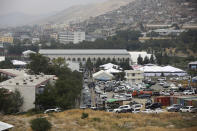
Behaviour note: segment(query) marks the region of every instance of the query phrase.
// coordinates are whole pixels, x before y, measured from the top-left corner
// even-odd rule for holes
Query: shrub
[[[96,117],[92,119],[94,121],[101,122],[101,119]]]
[[[30,122],[32,130],[35,131],[46,131],[50,130],[52,126],[50,122],[45,118],[38,118],[34,119]]]
[[[84,119],[88,117],[88,113],[82,113],[81,118],[82,119]]]

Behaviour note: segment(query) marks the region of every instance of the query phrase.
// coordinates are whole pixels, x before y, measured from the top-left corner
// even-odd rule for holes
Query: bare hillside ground
[[[52,124],[52,131],[197,131],[197,114],[179,113],[173,113],[151,114],[130,114],[132,113],[121,114],[109,113],[100,111],[84,110],[80,110],[76,109],[74,110],[70,110],[58,113],[45,114],[31,115],[25,114],[27,115],[16,115],[18,116],[10,115],[1,115],[0,120],[14,125],[16,127],[11,130],[14,131],[32,131],[29,123],[32,119],[40,117],[46,117]],[[89,114],[88,118],[81,119],[81,114],[84,112]]]

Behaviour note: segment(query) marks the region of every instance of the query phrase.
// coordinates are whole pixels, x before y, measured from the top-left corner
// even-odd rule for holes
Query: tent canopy
[[[12,64],[18,66],[24,66],[28,63],[22,61],[16,60],[12,60]]]
[[[112,68],[111,68],[107,70],[104,70],[109,73],[118,73],[122,72],[122,71]]]
[[[113,76],[113,75],[109,73],[102,70],[93,74],[93,78],[97,80],[101,80],[105,81],[112,80]]]
[[[100,68],[104,68],[104,70],[107,70],[113,68],[118,69],[119,67],[120,66],[110,63],[102,65],[101,64]]]
[[[145,76],[162,76],[160,75],[164,74],[164,76],[175,75],[180,76],[184,76],[188,74],[184,71],[180,69],[170,66],[165,66],[163,67],[155,65],[146,65],[142,67],[140,67],[137,69],[134,70],[138,70],[143,71]]]

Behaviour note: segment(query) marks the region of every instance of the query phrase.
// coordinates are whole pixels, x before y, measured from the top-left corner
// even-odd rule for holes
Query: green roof
[[[106,101],[110,103],[118,101],[117,99],[109,99]]]

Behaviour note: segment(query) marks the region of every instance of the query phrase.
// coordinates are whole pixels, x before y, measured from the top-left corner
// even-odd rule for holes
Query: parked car
[[[138,98],[144,99],[145,98],[150,98],[152,96],[149,94],[141,94],[143,95],[139,95]]]
[[[174,104],[170,106],[169,106],[166,108],[168,112],[178,112],[182,106],[178,104]]]
[[[107,109],[106,112],[113,112],[113,109]]]
[[[162,107],[161,103],[153,103],[151,104],[146,106],[146,109],[154,109],[161,108]]]
[[[120,113],[126,110],[130,110],[131,109],[130,105],[123,105],[125,106],[120,106],[120,107],[113,110],[113,112],[118,113]]]
[[[59,108],[56,108],[52,109],[48,109],[44,111],[45,115],[47,113],[58,112],[63,111]]]
[[[148,114],[153,113],[154,113],[154,111],[150,109],[147,109],[143,110],[140,112]]]
[[[139,113],[140,112],[140,108],[134,108],[132,111],[132,113]]]
[[[160,81],[158,84],[161,86],[163,86],[165,83],[166,82]]]
[[[195,112],[193,111],[197,110],[194,106],[185,106],[181,108],[180,107],[180,112]]]
[[[160,96],[160,92],[156,91],[154,93],[153,91],[153,96]]]
[[[160,108],[156,108],[158,109],[154,109],[156,110],[154,111],[156,114],[165,112],[166,111]]]
[[[125,94],[126,100],[131,100],[132,98],[132,94]]]
[[[171,84],[165,83],[163,84],[163,88],[167,88],[171,86],[169,85]]]
[[[157,80],[159,81],[166,81],[166,77],[162,77]]]
[[[186,90],[182,92],[184,93],[182,94],[187,95],[191,95],[195,94],[194,90]]]
[[[132,109],[136,109],[137,108],[141,109],[142,108],[142,104],[135,104],[131,106]]]

